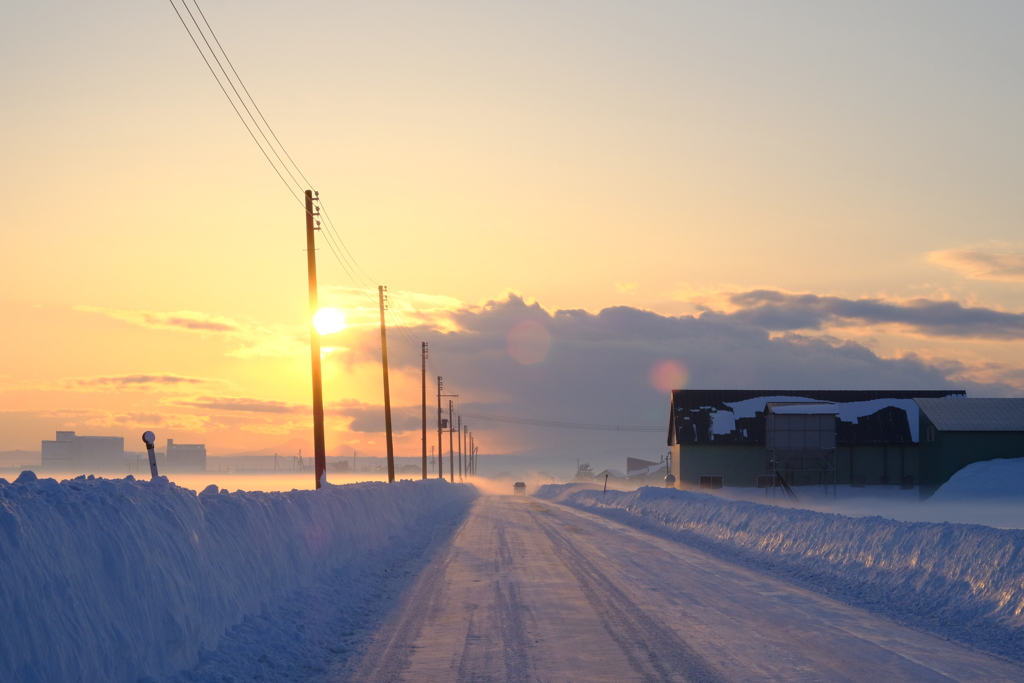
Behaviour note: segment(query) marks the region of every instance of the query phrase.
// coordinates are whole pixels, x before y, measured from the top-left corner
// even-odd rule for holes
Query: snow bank
[[[1024,457],[1014,459],[997,459],[973,463],[956,472],[950,479],[938,489],[929,502],[959,501],[966,499],[974,499],[1011,498],[1024,499]]]
[[[1000,529],[976,525],[901,522],[874,517],[855,518],[800,509],[789,509],[749,502],[728,500],[706,494],[650,487],[627,493],[584,490],[565,495],[565,486],[547,485],[535,496],[589,512],[693,546],[726,560],[749,566],[843,601],[983,649],[1024,662],[1024,531]]]
[[[391,484],[367,483],[327,487],[318,491],[266,493],[227,492],[211,486],[198,495],[159,477],[153,481],[84,479],[59,482],[25,473],[12,484],[0,478],[0,681],[135,681],[142,675],[159,676],[198,665],[201,652],[213,651],[227,629],[266,611],[286,597],[342,566],[387,569],[388,558],[444,520],[463,514],[476,494],[475,489],[432,480]]]

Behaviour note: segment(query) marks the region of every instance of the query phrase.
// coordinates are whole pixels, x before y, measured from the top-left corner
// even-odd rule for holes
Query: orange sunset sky
[[[547,420],[665,426],[670,388],[966,388],[971,396],[1019,396],[1024,389],[1024,192],[1022,4],[1009,2],[518,2],[209,2],[200,4],[257,103],[322,200],[362,272],[351,279],[325,244],[319,244],[321,303],[343,309],[350,326],[323,341],[328,454],[383,454],[382,396],[375,282],[391,290],[390,344],[398,455],[419,455],[419,343],[430,342],[432,373],[442,373],[466,410]],[[304,214],[245,131],[168,3],[39,1],[0,8],[0,392],[0,450],[36,450],[57,428],[124,436],[131,450],[145,428],[179,441],[206,443],[211,455],[311,446]],[[599,451],[609,457],[663,453],[662,434],[602,437],[476,421],[472,427],[483,452]]]

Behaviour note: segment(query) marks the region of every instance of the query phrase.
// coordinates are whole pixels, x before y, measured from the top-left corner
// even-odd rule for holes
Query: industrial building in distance
[[[173,439],[167,439],[165,456],[166,468],[172,472],[205,471],[207,455],[204,444],[175,444]]]
[[[957,471],[970,463],[999,458],[1024,458],[1024,399],[968,399],[964,390],[678,390],[672,392],[669,424],[670,470],[679,488],[762,487],[813,485],[900,485],[907,489],[918,486],[923,499],[931,495]]]
[[[41,468],[46,470],[81,473],[104,472],[121,472],[125,470],[127,460],[124,447],[124,438],[107,436],[79,436],[73,431],[57,431],[55,441],[43,440],[41,444]]]
[[[146,453],[124,451],[124,437],[104,436],[81,436],[72,431],[57,431],[55,440],[43,440],[41,446],[41,470],[73,474],[115,473],[122,474],[137,474],[140,470],[139,462],[147,459]],[[156,452],[158,467],[161,472],[178,472],[205,471],[207,455],[204,444],[175,444],[173,440],[168,438],[166,452]],[[148,472],[148,466],[142,466],[141,470]]]

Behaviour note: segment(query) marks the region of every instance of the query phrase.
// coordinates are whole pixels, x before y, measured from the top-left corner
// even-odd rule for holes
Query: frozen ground
[[[827,598],[756,570],[719,559],[686,544],[660,538],[587,512],[522,496],[483,496],[474,503],[471,514],[455,536],[435,555],[368,646],[343,665],[330,667],[327,681],[372,683],[454,681],[575,681],[619,683],[665,681],[725,682],[740,681],[878,681],[883,682],[1024,681],[1023,667]],[[770,508],[711,499],[718,504]]]
[[[198,494],[161,478],[149,481],[80,478],[61,482],[25,474],[14,483],[0,482],[0,681],[46,683],[154,680],[206,681],[283,680],[312,676],[348,656],[379,617],[388,600],[435,545],[448,537],[477,494],[474,488],[433,481],[389,484],[368,483],[280,493],[230,493],[212,486]]]
[[[879,517],[854,517],[733,500],[701,493],[649,487],[632,492],[608,492],[569,485],[543,487],[536,496],[595,514],[668,538],[721,558],[951,639],[1024,662],[1024,531],[975,525],[900,522]]]
[[[0,681],[157,683],[271,681],[591,680],[595,681],[1024,680],[1024,531],[959,524],[912,523],[873,516],[839,515],[658,488],[603,493],[592,486],[544,486],[534,498],[477,495],[477,490],[509,493],[509,480],[457,487],[436,480],[332,486],[318,492],[231,493],[212,485],[199,494],[165,480],[39,480],[28,474],[0,489]],[[977,478],[968,471],[937,502],[960,505],[958,490],[977,492]],[[832,504],[876,506],[867,495]],[[929,504],[892,497],[888,503],[921,507]],[[953,641],[1000,655],[1002,660]]]

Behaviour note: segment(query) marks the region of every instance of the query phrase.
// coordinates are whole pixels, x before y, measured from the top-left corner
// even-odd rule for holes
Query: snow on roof
[[[612,468],[608,468],[594,476],[596,477],[600,477],[606,474],[610,476],[610,477],[625,478],[626,476],[622,471]]]
[[[1024,431],[1024,398],[917,398],[916,403],[939,431]]]
[[[840,412],[838,407],[834,403],[818,402],[788,403],[778,403],[770,402],[765,405],[771,413],[778,414],[837,414]]]

